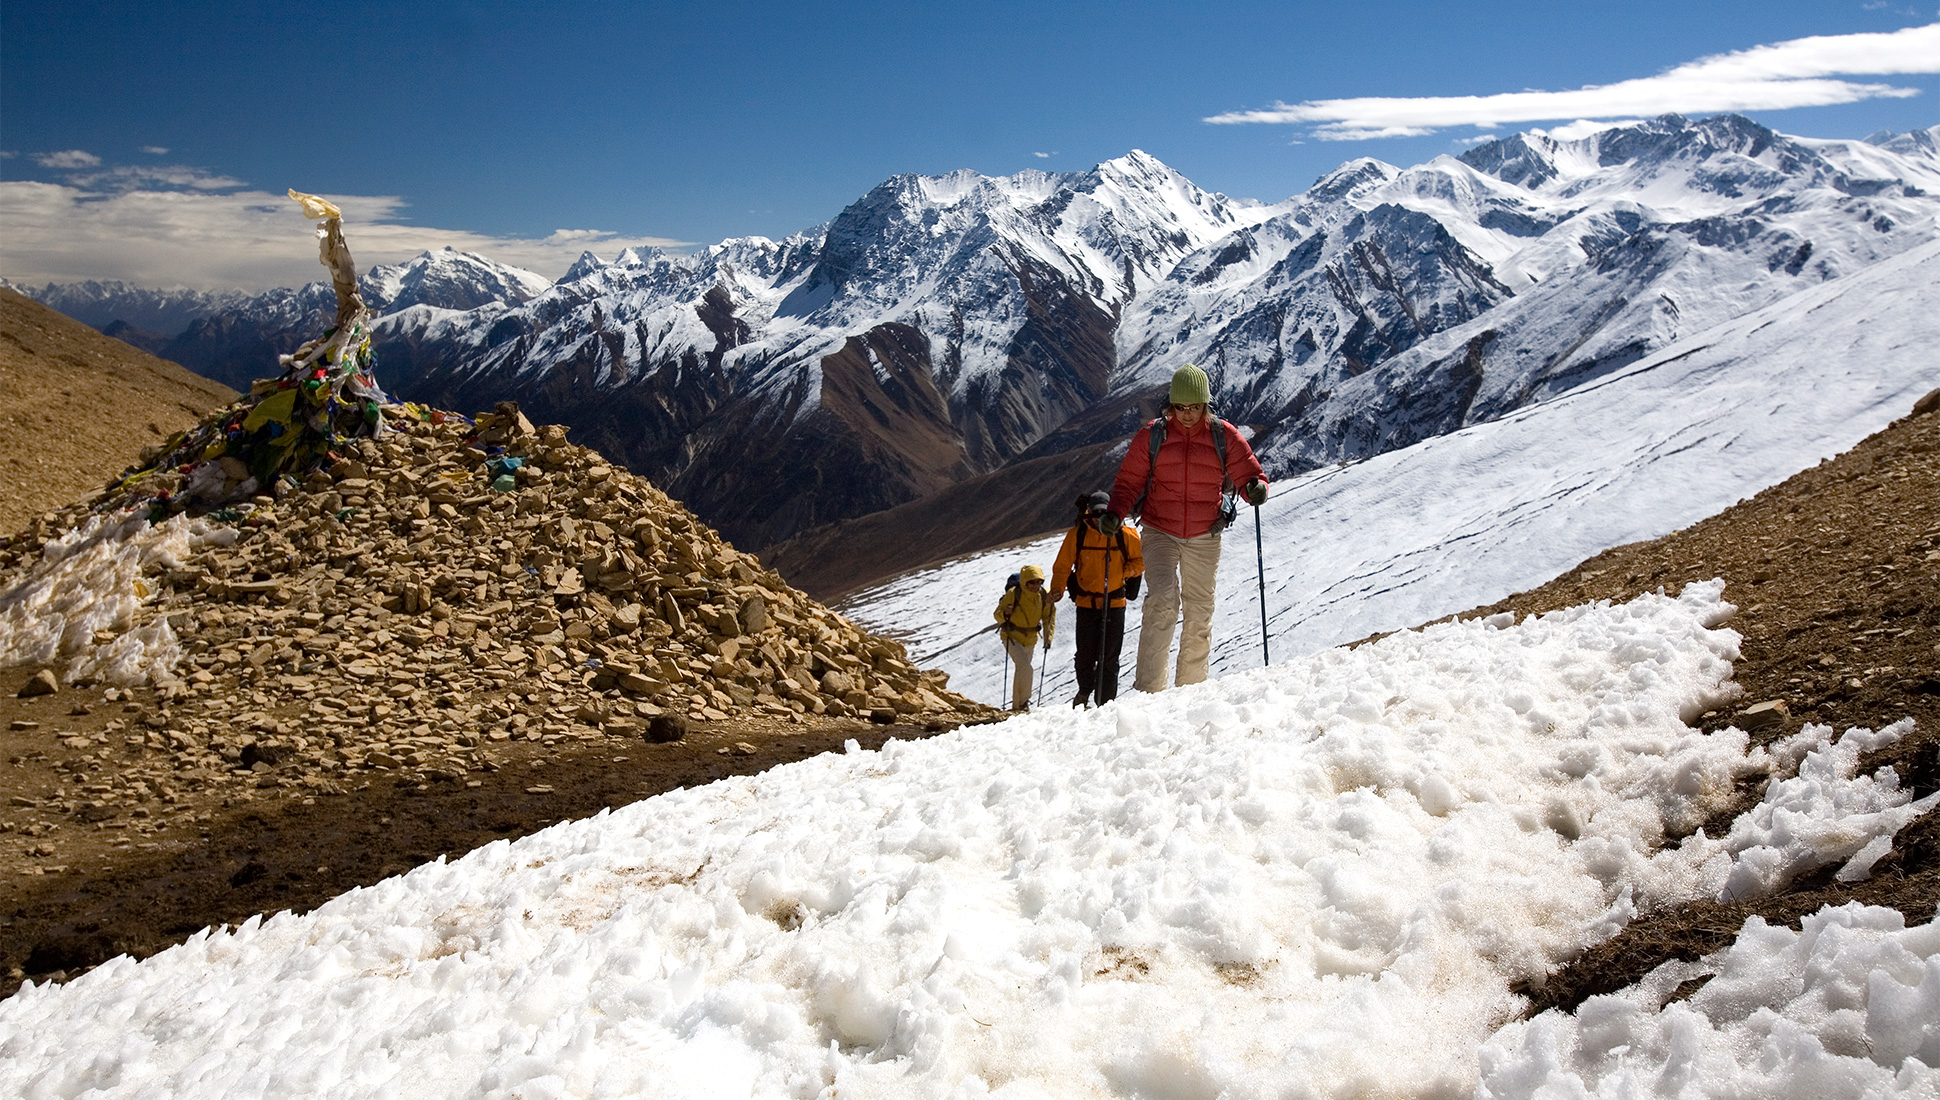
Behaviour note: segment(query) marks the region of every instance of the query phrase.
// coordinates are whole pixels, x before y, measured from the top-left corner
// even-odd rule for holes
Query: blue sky
[[[0,223],[0,274],[25,282],[119,276],[150,283],[262,286],[317,277],[303,224],[271,199],[289,187],[340,197],[364,263],[452,242],[556,276],[583,246],[610,257],[623,244],[785,234],[823,222],[884,178],[900,172],[1076,170],[1141,147],[1207,188],[1270,201],[1288,197],[1348,158],[1371,155],[1403,166],[1465,148],[1479,136],[1574,120],[1513,117],[1481,130],[1462,115],[1606,108],[1596,94],[1516,103],[1490,98],[1534,89],[1558,94],[1643,80],[1631,102],[1706,115],[1719,100],[1705,80],[1649,81],[1702,58],[1741,53],[1805,38],[1894,33],[1940,21],[1933,1],[1825,0],[1425,3],[897,3],[173,5],[66,1],[0,7]],[[1810,137],[1850,137],[1940,124],[1940,48],[1876,71],[1836,45],[1769,57],[1793,97],[1755,90],[1751,104],[1802,99],[1819,105],[1743,110],[1773,128]]]

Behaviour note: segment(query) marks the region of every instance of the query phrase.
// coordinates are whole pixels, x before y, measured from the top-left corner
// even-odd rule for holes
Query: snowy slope
[[[1444,625],[1087,713],[1036,717],[806,761],[653,798],[350,892],[314,911],[205,934],[141,963],[117,959],[63,986],[27,986],[0,1006],[0,1093],[19,1096],[1000,1097],[1463,1095],[1484,1078],[1496,1095],[1664,1072],[1702,1058],[1705,1086],[1722,1091],[1773,1083],[1794,1095],[1931,1090],[1940,936],[1899,931],[1896,912],[1851,908],[1820,919],[1806,938],[1752,928],[1721,966],[1720,990],[1660,1014],[1646,996],[1498,1032],[1522,1004],[1510,990],[1621,929],[1637,907],[1718,894],[1743,867],[1853,865],[1940,795],[1913,804],[1889,777],[1853,777],[1855,754],[1905,731],[1853,732],[1831,746],[1822,727],[1781,754],[1812,752],[1795,782],[1819,799],[1792,832],[1826,838],[1826,847],[1744,831],[1655,850],[1666,830],[1685,831],[1724,804],[1734,777],[1772,762],[1735,729],[1706,735],[1682,721],[1726,699],[1736,642],[1714,584],[1684,594],[1560,612],[1504,629],[1479,622]],[[1830,1021],[1785,980],[1800,973],[1861,1009],[1858,1020]],[[1756,1048],[1760,1033],[1785,1040],[1777,1058]],[[1632,1058],[1601,1057],[1634,1037]]]
[[[1370,160],[1350,163],[1268,222],[1184,259],[1162,286],[1133,305],[1119,331],[1121,389],[1156,383],[1185,359],[1213,368],[1218,402],[1231,418],[1273,430],[1280,474],[1379,453],[1498,416],[1601,377],[1689,335],[1940,237],[1940,157],[1916,140],[1878,144],[1793,139],[1732,115],[1697,121],[1670,116],[1566,141],[1527,132],[1402,171]]]
[[[1333,467],[1278,485],[1262,511],[1272,647],[1276,656],[1303,653],[1487,603],[1541,582],[1608,547],[1676,530],[1842,450],[1884,426],[1940,381],[1940,242],[1926,246],[1682,340],[1623,370],[1502,418],[1348,466]],[[841,609],[856,620],[906,639],[914,656],[952,672],[951,687],[987,702],[1003,701],[1004,655],[985,627],[1005,577],[1029,560],[1048,567],[1058,547],[1054,538],[905,576],[846,600]],[[1261,656],[1253,524],[1243,515],[1222,555],[1213,670],[1216,674],[1258,666]],[[1070,698],[1071,641],[1066,630],[1050,661],[1049,699]],[[1136,612],[1127,627],[1126,668],[1136,649]]]

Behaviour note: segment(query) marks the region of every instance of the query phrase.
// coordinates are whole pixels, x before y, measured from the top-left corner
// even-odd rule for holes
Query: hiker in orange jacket
[[[1256,509],[1268,496],[1263,469],[1244,437],[1230,424],[1209,412],[1210,384],[1205,372],[1189,363],[1174,374],[1165,416],[1142,428],[1132,440],[1117,473],[1107,513],[1101,518],[1100,529],[1109,532],[1136,511],[1140,518],[1149,583],[1142,620],[1134,689],[1149,692],[1165,690],[1173,632],[1184,612],[1175,679],[1180,686],[1206,679],[1221,533],[1230,517],[1225,504],[1234,491]],[[1158,447],[1152,447],[1155,430],[1161,433]]]
[[[1078,708],[1094,697],[1099,706],[1115,699],[1127,601],[1136,598],[1145,567],[1138,531],[1122,526],[1111,536],[1099,531],[1098,522],[1109,506],[1109,495],[1101,490],[1077,498],[1078,522],[1068,531],[1053,566],[1050,596],[1054,604],[1068,588],[1076,609],[1075,672],[1078,692],[1071,705]]]

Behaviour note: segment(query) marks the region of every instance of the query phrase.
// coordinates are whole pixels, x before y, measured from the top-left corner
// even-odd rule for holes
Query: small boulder
[[[274,767],[292,759],[295,754],[294,748],[288,745],[260,742],[253,742],[242,749],[240,761],[243,767],[253,768],[258,764]]]
[[[29,678],[16,694],[20,698],[28,698],[54,694],[60,690],[59,680],[51,670],[42,669]]]
[[[664,713],[651,717],[648,721],[645,736],[646,741],[657,743],[672,743],[684,740],[689,730],[687,719],[679,714]]]
[[[742,634],[758,634],[766,630],[770,624],[765,598],[757,594],[749,597],[743,602],[738,612],[738,621]]]

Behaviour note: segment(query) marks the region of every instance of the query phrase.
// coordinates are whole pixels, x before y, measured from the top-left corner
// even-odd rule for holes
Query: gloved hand
[[[1142,580],[1142,575],[1136,575],[1127,579],[1124,584],[1124,591],[1127,601],[1135,600],[1138,596]]]
[[[1103,534],[1110,535],[1116,534],[1122,526],[1122,519],[1116,512],[1106,511],[1099,515],[1097,523],[1099,529]]]
[[[1250,505],[1257,508],[1263,504],[1267,498],[1267,486],[1265,482],[1256,478],[1249,481],[1242,489],[1243,496]]]

